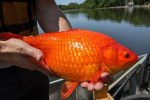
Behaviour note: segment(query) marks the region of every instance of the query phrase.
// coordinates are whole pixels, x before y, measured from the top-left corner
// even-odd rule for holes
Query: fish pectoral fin
[[[94,84],[98,82],[100,82],[104,83],[104,82],[101,77],[101,75],[104,71],[105,73],[106,68],[104,67],[102,67],[99,74],[98,73],[98,77],[97,75],[93,80],[91,80],[90,84]]]
[[[61,89],[61,98],[67,98],[74,90],[78,84],[78,82],[72,82],[66,81],[66,82],[62,84]]]

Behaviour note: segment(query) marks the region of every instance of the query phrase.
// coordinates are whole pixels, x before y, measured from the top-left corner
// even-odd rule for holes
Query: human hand
[[[98,90],[102,90],[104,86],[104,83],[98,82],[95,84],[91,84],[87,82],[83,82],[79,85],[81,85],[81,87],[86,88],[90,91]],[[109,74],[105,72],[103,73],[102,73],[101,77],[104,82],[109,85],[113,83],[114,80],[112,76]]]
[[[10,63],[17,66],[31,70],[38,70],[47,75],[48,76],[53,77],[57,77],[43,61],[42,62],[43,53],[39,50],[30,46],[30,45],[21,40],[17,39],[10,39],[6,41],[0,41],[0,60],[3,61]]]

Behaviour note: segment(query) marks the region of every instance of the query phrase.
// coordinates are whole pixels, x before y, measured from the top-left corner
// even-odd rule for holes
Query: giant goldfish
[[[42,34],[35,36],[24,36],[16,34],[10,33],[0,33],[0,39],[5,40],[12,38],[17,38],[22,40],[34,47],[41,50],[43,53],[43,60],[57,76],[66,80],[68,80],[62,85],[61,90],[61,97],[63,98],[67,98],[74,90],[79,82],[87,81],[91,81],[92,84],[98,80],[101,80],[100,76],[103,71],[107,72],[112,75],[113,75],[120,71],[128,68],[134,64],[137,60],[137,55],[133,52],[124,46],[118,43],[112,38],[104,34],[96,32],[86,30],[78,29],[72,29],[72,30],[60,32],[48,33]]]

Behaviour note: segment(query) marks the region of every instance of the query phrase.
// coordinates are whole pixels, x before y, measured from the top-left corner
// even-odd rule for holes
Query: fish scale
[[[24,36],[16,34],[8,33],[1,33],[0,35],[0,39],[2,40],[6,40],[12,38],[17,38],[22,40],[26,42],[30,45],[36,48],[41,50],[43,53],[43,60],[50,68],[55,74],[64,79],[67,80],[62,86],[61,91],[62,98],[67,98],[73,91],[79,82],[88,81],[92,81],[89,83],[93,83],[97,81],[103,81],[101,78],[101,74],[105,71],[112,75],[124,69],[128,68],[136,62],[138,58],[136,54],[127,48],[122,45],[118,43],[112,38],[104,34],[96,32],[86,30],[78,29],[68,30],[70,31],[58,32],[41,34],[37,36]]]
[[[73,51],[75,53],[71,56],[72,59],[67,62],[71,62],[74,63],[74,66],[72,67],[72,66],[70,66],[70,70],[73,70],[73,73],[75,73],[75,71],[74,70],[76,70],[78,66],[77,66],[77,64],[75,64],[77,62],[77,63],[80,63],[81,60],[76,58],[81,58],[81,57],[79,57],[78,53],[77,53],[80,49],[77,49],[76,47],[74,47],[74,43],[75,43],[75,41],[77,41],[77,39],[76,39],[78,36],[74,36],[74,37],[68,39],[70,41],[69,43],[72,43],[72,44],[68,44],[71,45],[72,47],[70,51]],[[64,61],[65,58],[67,59],[66,55],[63,55],[64,52],[66,54],[67,52],[64,51],[64,50],[62,50],[62,48],[59,48],[59,50],[61,49],[62,51],[61,52],[59,51],[60,54],[59,54],[59,58],[60,60],[57,60],[57,62],[66,62]],[[62,66],[62,68],[65,67],[61,65],[61,63],[59,63],[60,65],[55,66],[55,69],[57,69],[58,70],[59,69],[59,70],[62,70],[63,73],[63,69],[60,68],[60,66]],[[56,44],[58,43],[58,44],[63,46],[62,44],[63,44],[63,41],[61,41],[61,39],[58,39],[58,42],[57,41],[55,41]],[[85,58],[83,57],[85,61],[85,62],[88,62],[89,61],[88,56],[85,56]],[[88,70],[85,70],[86,68],[83,67],[85,71],[87,71],[87,73],[89,73],[89,71]],[[89,50],[86,51],[86,53],[83,54],[87,54],[89,52]],[[84,45],[90,45],[88,43],[85,43]],[[55,53],[55,55],[53,55],[53,56],[57,56],[57,53]],[[55,47],[59,47],[57,45],[55,45]],[[66,76],[66,75],[60,75],[60,76]],[[52,70],[55,72],[52,67]],[[69,48],[67,46],[64,47]],[[72,76],[77,77],[75,75]],[[62,43],[59,42],[60,40]],[[59,67],[58,69],[56,67]],[[55,38],[57,39],[54,35]],[[76,37],[75,39],[73,38]],[[58,38],[60,38],[59,36]],[[65,38],[64,40],[66,40]],[[80,51],[81,53],[82,51]],[[62,56],[64,57],[62,58]],[[51,62],[51,64],[53,63]],[[81,81],[83,81],[82,79]],[[89,47],[89,46],[86,46]],[[83,56],[83,55],[80,55]],[[61,72],[59,71],[59,72]],[[90,76],[92,76],[90,75]],[[52,46],[53,46],[53,45]],[[70,47],[70,46],[69,46]],[[52,56],[51,56],[52,57]],[[47,58],[47,57],[46,57]],[[64,58],[64,59],[63,59]],[[47,62],[47,61],[46,61]],[[82,62],[83,63],[83,62]],[[66,66],[65,66],[66,67]],[[68,67],[69,68],[69,67]],[[80,72],[80,71],[79,71]],[[57,73],[57,72],[56,73]]]

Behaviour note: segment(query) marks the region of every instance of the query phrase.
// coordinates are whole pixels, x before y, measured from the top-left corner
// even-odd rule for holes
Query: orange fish
[[[9,33],[0,33],[0,39],[5,40],[12,38],[17,38],[22,40],[26,42],[30,45],[42,51],[44,56],[43,60],[50,68],[55,74],[64,79],[67,80],[62,86],[61,91],[61,97],[63,98],[67,98],[73,91],[79,82],[87,81],[91,81],[91,83],[96,83],[94,82],[102,80],[100,76],[103,71],[107,72],[112,75],[124,69],[126,69],[133,65],[137,60],[137,55],[129,49],[118,43],[112,38],[104,34],[87,30],[77,29],[67,31],[50,33],[41,34],[37,36],[25,36]]]

